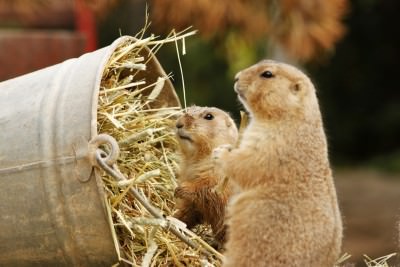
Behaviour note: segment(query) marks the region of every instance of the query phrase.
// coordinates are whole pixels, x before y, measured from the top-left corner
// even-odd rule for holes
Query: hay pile
[[[186,229],[178,220],[168,217],[167,220],[154,218],[131,194],[130,188],[135,188],[166,216],[171,216],[174,210],[174,190],[176,186],[177,158],[177,142],[173,132],[176,116],[181,112],[180,107],[161,106],[157,101],[165,82],[170,77],[160,77],[153,83],[149,84],[143,72],[147,64],[153,59],[142,56],[146,45],[155,54],[164,43],[182,40],[194,32],[169,35],[165,40],[158,40],[153,36],[146,38],[140,37],[136,40],[130,39],[120,45],[110,58],[104,70],[99,94],[98,111],[98,133],[104,133],[110,135],[117,140],[121,152],[117,165],[120,172],[129,180],[123,181],[118,181],[105,173],[102,174],[108,207],[115,232],[115,243],[119,245],[120,260],[134,266],[220,266],[221,255],[210,247],[196,235]],[[203,249],[209,251],[207,257],[197,249],[193,249],[166,229],[166,221],[182,230],[186,235]]]

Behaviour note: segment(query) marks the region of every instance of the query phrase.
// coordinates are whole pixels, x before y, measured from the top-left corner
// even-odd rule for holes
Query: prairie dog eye
[[[212,114],[208,113],[203,117],[203,118],[207,120],[213,120],[214,118],[214,116]]]
[[[271,71],[267,70],[267,71],[262,72],[260,76],[264,78],[268,78],[266,79],[272,78],[274,77],[273,73]]]

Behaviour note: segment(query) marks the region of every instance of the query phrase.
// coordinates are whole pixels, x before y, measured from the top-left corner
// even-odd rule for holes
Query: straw
[[[394,253],[374,259],[371,259],[369,256],[365,255],[364,256],[365,259],[364,260],[365,264],[369,267],[389,267],[389,265],[387,262],[388,260],[396,255],[396,253]]]
[[[385,256],[379,257],[375,259],[370,258],[368,255],[362,255],[364,256],[364,260],[365,266],[370,267],[390,267],[390,266],[387,261],[397,255],[396,253],[392,253]],[[348,267],[355,266],[355,264],[346,262],[351,258],[351,255],[347,253],[344,253],[337,261],[334,267]]]
[[[185,38],[196,33],[186,31],[177,33],[173,32],[162,40],[152,35],[144,38],[144,30],[137,35],[137,40],[127,40],[116,48],[105,67],[100,87],[98,106],[98,132],[110,135],[117,141],[120,148],[120,157],[117,162],[119,172],[125,176],[126,180],[118,181],[104,172],[102,178],[106,195],[105,201],[113,229],[113,236],[120,254],[120,261],[135,266],[221,266],[222,255],[213,249],[206,241],[210,232],[206,226],[199,226],[199,235],[186,229],[184,223],[172,218],[175,207],[174,190],[177,184],[176,179],[179,157],[177,153],[178,144],[173,131],[176,118],[181,112],[180,107],[160,107],[156,105],[159,97],[169,76],[165,77],[159,76],[155,83],[150,83],[145,79],[136,78],[140,72],[146,70],[146,66],[153,57],[144,58],[142,53],[146,45],[154,54],[166,43],[175,43],[177,48],[177,41],[184,43]],[[206,257],[201,252],[190,247],[166,229],[166,222],[175,226],[190,239],[209,252],[211,256]],[[153,206],[160,210],[166,219],[154,218],[144,206],[138,202],[131,193],[131,188],[135,188]],[[182,66],[178,56],[181,70]]]

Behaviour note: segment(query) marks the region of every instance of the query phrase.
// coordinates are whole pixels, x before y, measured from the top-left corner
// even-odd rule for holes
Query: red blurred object
[[[97,31],[95,14],[96,10],[88,5],[87,1],[83,0],[65,0],[61,1],[48,1],[40,2],[30,1],[23,5],[21,1],[9,2],[4,2],[0,7],[0,81],[12,78],[49,66],[59,63],[67,59],[79,56],[87,52],[93,51],[97,49]]]
[[[95,16],[93,12],[87,5],[84,0],[75,0],[75,16],[76,30],[84,34],[87,40],[85,48],[85,52],[89,52],[93,51],[97,49],[97,33]]]

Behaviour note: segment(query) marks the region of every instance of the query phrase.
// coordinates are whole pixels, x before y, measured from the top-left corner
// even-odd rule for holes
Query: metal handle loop
[[[94,138],[89,142],[90,160],[92,163],[92,165],[102,169],[107,173],[118,181],[126,180],[126,178],[118,169],[115,163],[118,159],[120,150],[118,144],[114,138],[108,135],[104,134],[100,134]],[[210,256],[211,254],[207,251],[201,248],[198,244],[187,237],[168,220],[162,212],[155,207],[150,204],[146,197],[141,194],[134,188],[130,188],[130,192],[149,212],[154,218],[160,219],[164,221],[164,229],[168,230],[178,237],[181,240],[190,246],[195,249],[200,249],[205,255]],[[110,147],[110,152],[106,153],[103,149],[100,148],[101,145],[106,145]]]
[[[93,166],[94,165],[100,167],[96,158],[97,154],[97,150],[100,149],[100,146],[105,145],[110,148],[110,150],[107,154],[103,149],[101,155],[102,159],[107,165],[111,166],[116,162],[119,157],[120,151],[117,141],[112,137],[106,134],[100,134],[95,137],[89,142],[89,154],[90,160]]]

